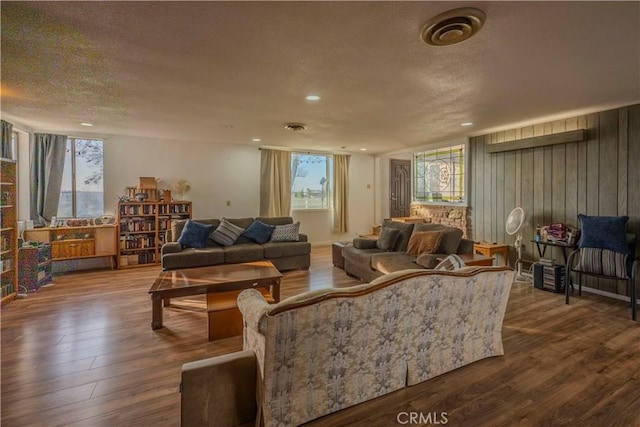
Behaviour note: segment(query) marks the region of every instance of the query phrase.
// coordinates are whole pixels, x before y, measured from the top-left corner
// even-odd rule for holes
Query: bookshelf
[[[46,284],[52,282],[52,277],[51,244],[47,243],[41,243],[37,245],[22,246],[19,250],[19,280],[20,286],[25,288],[28,291],[35,291]]]
[[[171,220],[191,218],[192,208],[191,202],[153,202],[120,202],[118,206],[119,239],[118,250],[118,268],[129,268],[156,264],[160,263],[160,248],[166,241],[166,231],[170,228]]]
[[[12,300],[17,296],[18,286],[18,268],[17,264],[18,258],[17,201],[17,166],[16,161],[4,158],[0,158],[0,285],[1,291],[0,298],[0,305],[4,305]]]

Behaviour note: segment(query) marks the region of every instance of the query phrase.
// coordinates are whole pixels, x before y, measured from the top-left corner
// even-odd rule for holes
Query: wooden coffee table
[[[210,319],[220,304],[216,305],[215,294],[219,294],[224,300],[228,300],[229,293],[233,291],[237,293],[242,290],[253,288],[266,288],[263,294],[268,295],[277,303],[280,298],[280,283],[282,275],[273,265],[270,261],[256,262],[192,268],[162,271],[149,290],[152,302],[152,329],[160,329],[163,325],[163,305],[168,306],[171,298],[207,294],[208,311]],[[224,303],[225,309],[228,309],[228,304]],[[209,336],[212,336],[211,326]]]

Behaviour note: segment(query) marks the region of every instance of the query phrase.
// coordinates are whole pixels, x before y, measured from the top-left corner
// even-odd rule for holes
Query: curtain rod
[[[304,154],[311,155],[332,155],[339,154],[346,155],[350,155],[353,153],[344,152],[346,153],[337,153],[322,151],[297,150],[296,149],[280,148],[258,147],[259,152],[260,151],[264,149],[267,149],[279,151],[288,151],[288,152]]]

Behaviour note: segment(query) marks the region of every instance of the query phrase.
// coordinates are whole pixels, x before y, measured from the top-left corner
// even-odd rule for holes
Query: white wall
[[[124,195],[126,186],[137,186],[141,176],[160,178],[159,188],[171,188],[181,177],[191,182],[191,192],[183,199],[193,201],[193,218],[246,217],[258,216],[259,210],[259,175],[260,153],[257,147],[194,142],[123,137],[112,137],[105,139],[104,152],[104,169],[105,213],[115,214],[118,197]]]
[[[159,187],[170,189],[177,180],[184,178],[191,182],[191,191],[185,199],[193,202],[193,219],[229,217],[254,217],[259,215],[260,153],[257,147],[185,141],[151,139],[117,136],[104,138],[104,174],[105,214],[115,214],[119,197],[126,194],[125,187],[138,185],[139,177],[146,176],[160,178]],[[374,195],[376,187],[374,177],[374,156],[354,153],[350,160],[349,233],[333,234],[333,217],[331,211],[296,211],[291,214],[295,220],[301,222],[301,232],[308,234],[311,243],[320,244],[341,240],[350,240],[358,233],[370,232],[374,221]],[[23,133],[19,139],[20,195],[19,215],[21,220],[29,219],[29,134]]]
[[[126,186],[137,186],[139,176],[152,176],[160,179],[160,186],[170,187],[181,177],[191,182],[191,191],[186,199],[193,201],[193,219],[229,217],[254,217],[259,215],[260,153],[257,147],[195,142],[121,137],[106,138],[104,147],[105,213],[115,214],[118,196],[124,195]],[[338,236],[332,232],[333,224],[331,211],[296,211],[291,214],[295,220],[301,222],[301,232],[309,235],[310,241],[315,244],[352,239],[357,232],[369,232],[374,220],[374,169],[372,156],[356,154],[351,156],[350,171],[349,232]],[[231,206],[225,205],[228,199]]]

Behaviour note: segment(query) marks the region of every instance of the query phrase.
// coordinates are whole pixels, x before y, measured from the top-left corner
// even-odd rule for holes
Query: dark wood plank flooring
[[[158,266],[125,270],[84,272],[55,277],[56,285],[1,308],[1,426],[179,426],[179,373],[182,363],[239,350],[242,344],[240,336],[215,342],[207,342],[206,313],[196,310],[165,309],[165,328],[151,331],[151,303],[147,291],[159,270]],[[315,426],[392,426],[408,420],[411,412],[442,425],[445,412],[448,426],[640,426],[640,323],[631,321],[628,304],[588,293],[566,306],[562,296],[534,289],[530,285],[516,284],[512,291],[504,326],[505,356],[483,360],[469,366],[310,423]],[[358,282],[331,265],[330,247],[314,247],[311,270],[286,272],[281,289],[283,298],[311,289],[348,286]]]

